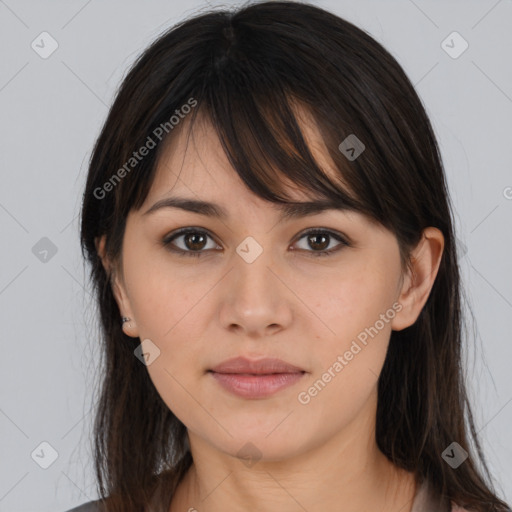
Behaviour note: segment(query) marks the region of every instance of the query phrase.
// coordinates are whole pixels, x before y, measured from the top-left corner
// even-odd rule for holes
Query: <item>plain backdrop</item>
[[[98,358],[94,308],[78,243],[78,216],[88,160],[120,80],[137,55],[161,32],[186,16],[221,3],[190,0],[136,2],[123,0],[53,1],[0,0],[0,224],[1,230],[0,299],[2,350],[0,369],[0,512],[62,511],[97,497],[90,448],[92,381]],[[315,2],[365,29],[394,55],[413,82],[426,107],[440,144],[454,207],[463,278],[475,319],[476,339],[469,339],[465,352],[476,422],[499,492],[512,503],[512,391],[510,362],[512,358],[512,274],[511,269],[512,221],[512,72],[510,61],[512,46],[512,0],[411,1],[328,0]]]

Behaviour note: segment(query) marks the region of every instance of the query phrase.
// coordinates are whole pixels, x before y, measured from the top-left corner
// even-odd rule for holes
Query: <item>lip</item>
[[[303,372],[306,370],[290,364],[282,360],[274,358],[266,358],[254,360],[243,357],[236,357],[227,360],[212,368],[209,370],[216,373],[241,374],[251,374],[296,373]]]
[[[267,397],[296,383],[302,378],[306,371],[279,359],[268,358],[253,360],[242,357],[237,357],[225,361],[209,370],[208,371],[216,381],[226,390],[240,397],[254,399]]]

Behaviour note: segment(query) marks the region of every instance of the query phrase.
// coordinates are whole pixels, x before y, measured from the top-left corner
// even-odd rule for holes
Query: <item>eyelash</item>
[[[199,257],[207,251],[203,250],[197,251],[178,249],[172,246],[171,242],[177,238],[191,233],[205,235],[213,239],[213,238],[208,232],[203,229],[195,228],[184,228],[164,238],[162,242],[165,248],[179,256],[192,257]],[[297,240],[298,241],[309,235],[315,235],[326,234],[341,243],[336,248],[322,251],[311,251],[305,250],[309,255],[311,257],[322,257],[329,256],[337,252],[344,246],[349,247],[352,245],[340,235],[330,230],[318,228],[311,228],[300,235]]]

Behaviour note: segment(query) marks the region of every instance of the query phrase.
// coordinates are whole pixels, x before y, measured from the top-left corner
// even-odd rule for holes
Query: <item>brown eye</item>
[[[222,249],[214,243],[211,235],[202,229],[196,228],[185,228],[168,236],[161,242],[168,250],[181,256],[198,256],[207,255],[211,250]],[[323,230],[316,228],[303,233],[299,240],[306,240],[306,247],[299,247],[300,250],[307,253],[311,256],[327,256],[339,251],[342,247],[351,245],[340,235],[328,230]],[[207,247],[208,239],[212,239],[212,246]],[[334,242],[338,244],[328,249]]]
[[[183,238],[185,245],[188,249],[195,250],[199,250],[204,248],[206,237],[203,233],[186,233]]]
[[[315,229],[307,232],[302,235],[298,240],[306,239],[307,247],[303,247],[299,249],[310,253],[311,256],[326,256],[339,251],[342,247],[351,245],[339,235],[330,231]],[[333,240],[339,242],[334,248],[326,249],[332,244]]]
[[[316,250],[324,250],[328,247],[330,239],[328,235],[322,234],[309,234],[311,235],[307,235],[307,239],[310,246]]]
[[[171,235],[163,240],[163,245],[171,251],[180,255],[193,256],[200,256],[210,250],[218,247],[214,242],[212,247],[207,248],[208,239],[212,237],[208,233],[202,230],[198,229],[187,228]],[[174,243],[176,239],[182,243],[180,244]]]

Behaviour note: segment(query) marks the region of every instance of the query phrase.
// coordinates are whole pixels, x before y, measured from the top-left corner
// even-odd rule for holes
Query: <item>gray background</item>
[[[94,367],[97,361],[95,315],[78,246],[78,212],[90,153],[119,82],[137,54],[168,26],[200,9],[221,4],[196,1],[48,1],[0,0],[0,145],[0,221],[2,240],[0,272],[0,303],[3,356],[0,360],[0,511],[59,511],[96,497],[89,440]],[[476,343],[470,339],[467,366],[477,423],[492,470],[503,496],[512,502],[512,388],[510,379],[512,296],[511,248],[512,188],[511,160],[512,72],[510,67],[512,0],[446,1],[407,0],[385,1],[329,1],[315,2],[367,30],[395,56],[411,78],[427,108],[440,143],[454,206],[464,282],[475,317]],[[45,30],[58,42],[58,49],[44,60],[30,45]],[[442,42],[455,30],[470,44],[465,53],[453,58],[463,47],[460,39],[449,37],[443,49]],[[51,462],[51,448],[40,444],[47,441],[59,456],[46,470],[39,465]]]

